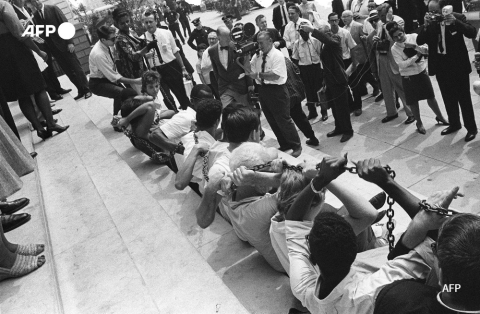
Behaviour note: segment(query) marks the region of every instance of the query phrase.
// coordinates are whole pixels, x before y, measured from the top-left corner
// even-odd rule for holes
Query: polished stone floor
[[[9,240],[21,243],[46,243],[47,263],[39,270],[25,277],[0,283],[1,313],[287,313],[289,308],[298,305],[291,293],[287,277],[272,270],[252,247],[236,238],[231,226],[218,216],[212,226],[204,230],[196,225],[194,211],[200,199],[191,190],[177,191],[173,185],[174,176],[168,169],[151,163],[146,156],[134,149],[124,135],[113,131],[110,125],[112,101],[98,96],[76,102],[67,94],[55,107],[64,109],[58,116],[60,124],[70,124],[70,130],[44,142],[31,133],[16,104],[11,105],[22,134],[22,140],[26,148],[39,152],[35,173],[25,176],[23,189],[12,197],[29,197],[32,203],[24,210],[32,215],[32,220],[26,225],[7,234]],[[396,180],[420,196],[427,196],[435,191],[459,185],[465,197],[454,201],[453,207],[460,211],[479,213],[480,138],[468,143],[464,143],[465,130],[446,136],[440,136],[441,127],[435,125],[435,117],[424,101],[420,104],[427,135],[416,133],[414,125],[404,125],[405,114],[402,110],[398,119],[386,124],[379,122],[385,114],[384,103],[375,103],[371,98],[364,101],[364,113],[359,117],[352,117],[355,136],[346,143],[340,143],[339,138],[327,139],[325,134],[334,128],[332,116],[325,122],[313,121],[313,127],[320,141],[319,147],[304,147],[303,153],[296,161],[286,156],[292,163],[312,158],[318,160],[327,155],[337,156],[348,151],[351,161],[374,157],[396,170]],[[363,192],[367,199],[377,193],[379,189],[350,174],[344,174],[338,179]],[[222,22],[216,13],[208,12],[201,15],[205,25],[217,26]],[[401,210],[396,209],[397,233],[406,227],[409,220]],[[278,145],[264,119],[262,123],[267,135],[265,145]],[[272,15],[270,9],[262,9],[243,18],[249,22],[259,13]],[[475,112],[480,117],[480,97],[472,93]],[[445,113],[437,83],[432,79],[437,99]],[[185,45],[186,56],[194,63],[195,53]],[[64,88],[74,88],[66,77],[60,77]],[[472,81],[478,78],[476,73],[471,75]]]

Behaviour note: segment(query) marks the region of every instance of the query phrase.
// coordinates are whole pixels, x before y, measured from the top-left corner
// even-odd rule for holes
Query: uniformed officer
[[[192,32],[192,33],[187,42],[190,47],[196,51],[197,50],[197,46],[203,43],[208,46],[209,46],[208,39],[208,34],[215,31],[212,28],[204,26],[203,27],[200,21],[200,18],[197,18],[192,21],[192,23],[195,27],[195,28]],[[192,43],[196,40],[196,45]]]
[[[233,24],[233,20],[234,16],[230,14],[227,15],[223,17],[222,16],[222,20],[227,28],[231,31],[234,25]]]

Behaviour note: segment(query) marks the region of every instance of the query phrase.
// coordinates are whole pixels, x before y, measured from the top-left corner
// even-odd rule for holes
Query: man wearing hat
[[[192,23],[195,27],[195,28],[192,32],[187,42],[190,47],[196,51],[197,51],[197,46],[203,43],[207,46],[209,46],[208,39],[208,34],[215,31],[210,27],[202,26],[200,19],[201,18],[197,18],[192,21]],[[196,40],[196,45],[192,43]]]
[[[227,28],[231,31],[233,27],[233,20],[234,16],[230,14],[228,15],[227,15],[223,17],[222,16],[222,20]]]

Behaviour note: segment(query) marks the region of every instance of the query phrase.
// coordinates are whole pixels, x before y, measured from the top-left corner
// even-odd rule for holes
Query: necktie
[[[110,47],[107,47],[108,51],[113,63],[113,67],[114,71],[116,71],[115,60],[111,52]]]
[[[297,25],[295,21],[294,23],[295,36],[295,40],[296,39],[300,38],[298,36],[299,34],[297,30]]]
[[[44,15],[42,11],[43,10],[39,10],[39,15],[44,22]]]
[[[223,50],[227,50],[227,52],[229,47],[227,46],[221,46],[220,49]]]
[[[266,62],[267,54],[263,54],[262,58],[261,73],[264,73],[265,71]],[[261,81],[262,85],[265,85],[264,79],[262,77]]]
[[[283,24],[281,25],[285,25],[287,24],[287,20],[285,10],[283,5],[281,6],[282,20],[283,20],[282,22]]]
[[[158,43],[155,48],[156,52],[157,51],[159,62],[161,65],[164,62],[162,58],[161,54],[158,48]],[[152,34],[152,40],[155,40],[155,34]]]

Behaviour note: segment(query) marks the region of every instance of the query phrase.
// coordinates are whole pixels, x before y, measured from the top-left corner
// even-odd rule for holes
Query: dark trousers
[[[349,84],[351,88],[353,96],[353,101],[348,103],[351,111],[359,109],[362,109],[362,95],[365,94],[364,91],[366,88],[366,81],[375,88],[378,88],[378,84],[370,70],[370,66],[368,62],[363,64],[359,64],[355,70],[351,75],[349,79]]]
[[[90,78],[89,85],[91,92],[96,95],[103,97],[110,98],[114,98],[113,110],[113,114],[116,115],[120,111],[122,103],[121,96],[122,90],[123,92],[124,87],[111,82],[105,78],[98,79],[100,78]]]
[[[354,105],[354,100],[352,96],[353,89],[352,92],[349,87],[346,93],[350,112],[351,111],[355,110],[350,108],[352,108],[356,105]],[[348,59],[343,59],[344,69],[346,70],[352,63],[352,59],[350,58]],[[350,82],[349,81],[350,86],[354,86],[350,84]],[[351,76],[353,79],[353,74]],[[360,97],[360,102],[361,102],[361,98]],[[361,107],[361,103],[360,104],[360,109]]]
[[[212,70],[209,74],[211,84],[209,84],[209,85],[212,90],[212,92],[215,98],[219,100],[220,100],[220,97],[218,89],[218,80],[217,80],[213,71]]]
[[[182,70],[176,60],[174,60],[169,63],[155,68],[161,76],[161,80],[160,82],[161,86],[164,90],[174,108],[171,108],[167,105],[171,110],[176,110],[175,102],[173,98],[170,93],[171,90],[180,103],[180,108],[186,108],[191,105],[189,97],[187,96],[183,80]]]
[[[187,29],[188,31],[188,36],[191,36],[191,29],[190,24],[188,19],[179,19],[179,20],[182,25],[183,30],[184,32],[184,36],[187,37]]]
[[[301,103],[302,102],[298,102],[294,104],[292,103],[290,107],[290,115],[295,124],[305,136],[306,137],[310,139],[315,137],[315,134],[302,108]]]
[[[304,85],[306,94],[307,102],[319,102],[318,96],[317,92],[321,89],[322,85],[323,77],[323,71],[319,64],[312,64],[310,65],[299,65],[300,73],[301,78]]]
[[[86,76],[75,53],[71,53],[67,51],[63,52],[57,49],[53,43],[53,42],[47,40],[48,46],[53,56],[70,80],[76,87],[79,94],[86,93],[89,89],[89,84]]]
[[[178,33],[179,37],[183,44],[185,43],[185,42],[184,38],[181,33],[179,23],[173,23],[168,25],[169,29],[172,33],[175,39],[176,37],[177,39],[176,33]]]
[[[11,129],[16,136],[20,139],[20,137],[17,129],[12,115],[7,102],[3,94],[3,92],[1,88],[0,89],[0,115]]]
[[[353,133],[352,125],[351,125],[349,109],[348,104],[348,97],[349,89],[347,85],[327,85],[326,93],[327,99],[332,110],[332,114],[335,120],[335,130],[339,132],[346,133]]]
[[[290,115],[290,106],[288,90],[285,85],[267,85],[259,85],[259,100],[264,114],[282,149],[296,149],[301,147],[300,139],[294,123]]]
[[[54,70],[53,66],[53,62],[52,55],[49,49],[46,44],[37,44],[42,51],[46,52],[48,57],[47,62],[46,62],[48,66],[42,73],[43,76],[46,83],[46,90],[50,96],[51,98],[56,94],[58,94],[61,89],[62,89]]]
[[[465,73],[457,73],[452,69],[447,70],[439,69],[438,68],[436,76],[444,102],[448,117],[451,127],[460,128],[461,126],[459,106],[461,108],[464,125],[468,132],[477,132],[477,127],[474,114],[470,91],[469,74]]]

